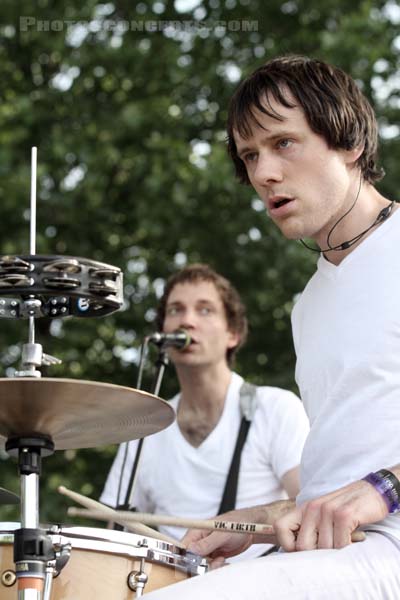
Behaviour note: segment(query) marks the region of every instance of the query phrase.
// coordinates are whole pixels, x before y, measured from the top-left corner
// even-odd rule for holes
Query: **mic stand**
[[[134,461],[123,504],[117,506],[117,510],[127,510],[136,511],[135,507],[132,506],[133,496],[142,450],[144,438],[139,439]],[[166,366],[168,365],[169,360],[163,343],[158,346],[158,356],[155,363],[156,370],[154,374],[150,390],[151,393],[158,396],[160,389]],[[148,339],[146,338],[143,345],[142,352],[142,359],[144,359],[147,349]],[[141,386],[141,379],[142,363],[139,369],[139,383]],[[128,443],[127,441],[125,458],[126,460],[128,449]],[[121,480],[123,476],[124,464],[121,471]]]
[[[160,389],[166,366],[168,365],[169,361],[167,354],[163,346],[159,346],[159,353],[157,359],[155,363],[156,369],[150,391],[153,394],[158,396]]]

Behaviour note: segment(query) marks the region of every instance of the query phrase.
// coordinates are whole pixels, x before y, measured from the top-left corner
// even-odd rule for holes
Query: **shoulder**
[[[261,386],[249,383],[236,373],[233,373],[233,380],[236,384],[238,395],[242,390],[242,384],[249,384],[249,390],[246,389],[246,392],[250,392],[250,395],[254,395],[256,406],[264,409],[271,410],[275,408],[279,410],[287,406],[292,406],[294,405],[302,407],[302,403],[299,397],[291,391],[283,388],[272,386]]]
[[[299,456],[309,431],[309,421],[307,417],[301,400],[292,391],[276,387],[262,386],[257,388],[257,401],[250,431],[251,440],[258,444],[265,456],[270,460],[279,456],[281,460],[279,470],[285,462],[285,469],[281,474],[298,464]],[[292,465],[288,463],[286,458],[291,455],[296,457]]]
[[[264,414],[266,418],[282,420],[283,419],[308,421],[307,420],[303,404],[298,396],[291,391],[277,387],[265,386],[258,387],[256,396],[257,400],[257,405],[256,410],[259,415]]]
[[[256,392],[258,401],[263,402],[269,403],[275,405],[291,403],[299,403],[301,402],[299,398],[296,394],[289,390],[278,387],[272,386],[257,386],[257,390]]]

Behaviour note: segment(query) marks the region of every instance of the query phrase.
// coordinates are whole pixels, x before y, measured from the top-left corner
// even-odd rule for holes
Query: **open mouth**
[[[292,199],[290,198],[282,198],[278,200],[273,202],[273,208],[279,208],[284,205],[292,201]]]

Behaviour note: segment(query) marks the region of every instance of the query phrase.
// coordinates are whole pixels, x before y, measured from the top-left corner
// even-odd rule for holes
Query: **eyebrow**
[[[174,306],[182,305],[183,303],[180,301],[174,301],[170,302],[167,302],[166,305],[167,307]]]
[[[207,299],[198,299],[197,301],[196,299],[196,304],[205,305],[203,304],[213,305],[214,307],[215,303],[213,300]],[[184,302],[179,300],[175,300],[177,301],[167,302],[167,307],[176,306],[183,306],[184,304]]]

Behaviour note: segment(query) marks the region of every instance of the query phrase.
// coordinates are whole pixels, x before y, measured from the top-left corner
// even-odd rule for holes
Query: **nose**
[[[179,310],[176,315],[166,315],[164,322],[164,330],[170,331],[181,328],[188,329],[192,329],[196,327],[197,319],[196,313],[195,309],[188,306],[182,306]]]
[[[181,316],[179,323],[179,327],[188,330],[195,328],[196,324],[196,316],[194,311],[189,310],[185,310],[185,311]]]
[[[260,153],[253,176],[254,183],[259,186],[266,186],[272,183],[281,182],[283,178],[281,159],[273,153],[270,152]]]

